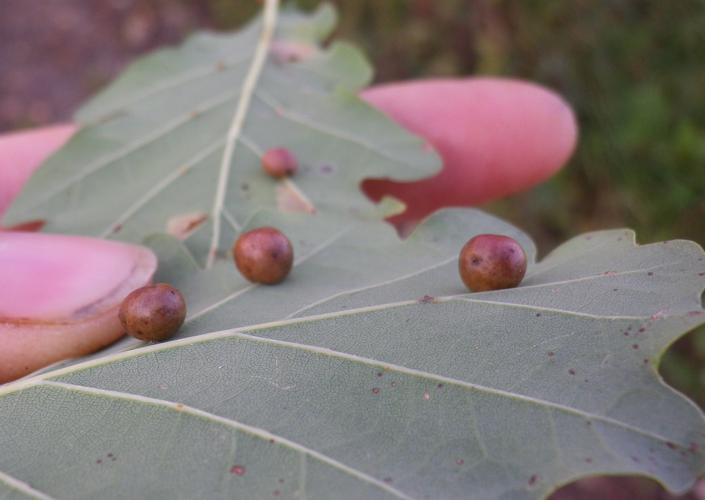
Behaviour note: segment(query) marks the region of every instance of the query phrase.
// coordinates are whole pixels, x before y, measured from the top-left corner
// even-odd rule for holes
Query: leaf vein
[[[98,172],[107,166],[144,147],[163,137],[182,126],[194,120],[197,116],[216,108],[234,97],[239,90],[228,91],[205,103],[202,107],[179,116],[140,140],[133,142],[118,150],[95,160],[82,170],[71,176],[68,176],[65,182],[58,184],[56,188],[48,191],[44,196],[38,196],[35,203],[30,208],[34,208],[54,197],[88,176]]]
[[[287,341],[256,336],[241,332],[230,332],[227,337],[268,344],[293,349],[307,351],[314,354],[329,356],[376,367],[385,371],[395,372],[419,378],[428,379],[495,396],[504,397],[537,406],[577,416],[589,420],[597,421],[624,429],[664,443],[672,440],[653,432],[635,427],[629,423],[576,408],[572,408],[563,404],[507,391],[421,370],[383,361],[376,360],[353,354],[333,350],[310,344],[300,344]],[[680,443],[680,447],[687,448],[687,446]]]
[[[382,150],[375,147],[365,140],[333,127],[328,124],[324,126],[318,125],[307,118],[286,108],[273,97],[261,89],[259,89],[254,94],[259,100],[263,102],[275,111],[277,115],[288,120],[311,129],[311,130],[330,137],[357,145],[371,152],[396,163],[409,163],[405,160],[399,159]]]
[[[250,425],[228,418],[175,402],[111,390],[82,386],[64,382],[50,381],[43,381],[36,384],[52,387],[63,390],[77,392],[102,397],[128,401],[165,408],[180,415],[187,414],[200,419],[209,420],[251,435],[268,442],[274,439],[275,443],[288,447],[302,455],[309,456],[327,465],[337,469],[402,499],[413,500],[409,496],[362,471],[354,468],[318,451],[296,442],[270,432],[262,428]]]
[[[183,165],[175,169],[167,176],[151,188],[140,198],[119,216],[100,233],[100,237],[105,238],[113,232],[116,226],[124,223],[137,213],[152,200],[168,188],[171,184],[191,170],[199,163],[219,149],[223,143],[223,138],[203,148],[199,151]]]
[[[32,487],[28,484],[4,472],[0,471],[0,482],[4,483],[11,488],[24,494],[32,498],[40,500],[52,500],[52,497]]]
[[[340,292],[325,298],[318,300],[287,315],[284,319],[290,319],[296,317],[301,313],[318,306],[341,297],[354,294],[388,285],[411,278],[444,266],[458,258],[454,256],[437,264],[428,267],[396,278],[380,282],[366,286]]]
[[[251,58],[251,53],[246,56],[238,59],[225,59],[216,64],[200,67],[172,79],[168,79],[153,87],[141,93],[132,94],[130,99],[113,105],[91,120],[87,125],[95,124],[143,100],[174,88],[197,80],[215,75],[225,70],[232,69],[246,62]]]

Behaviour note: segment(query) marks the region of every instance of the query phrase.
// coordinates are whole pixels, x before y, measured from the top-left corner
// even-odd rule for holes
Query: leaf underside
[[[221,229],[216,248],[222,258],[243,226],[262,209],[361,217],[375,211],[357,187],[364,178],[385,176],[411,180],[431,175],[441,166],[438,157],[417,138],[407,133],[354,95],[370,80],[370,70],[362,56],[353,48],[340,42],[323,51],[317,44],[333,27],[335,16],[330,8],[323,8],[310,18],[292,13],[282,17],[275,47],[309,47],[299,62],[284,62],[273,48],[254,89],[246,97],[240,92],[251,71],[253,51],[261,27],[255,22],[238,35],[200,34],[192,36],[179,48],[160,51],[134,64],[108,89],[88,104],[76,117],[85,127],[32,178],[6,215],[5,221],[46,220],[45,230],[141,242],[150,234],[166,232],[183,220],[202,221],[186,243],[198,263],[205,264],[216,224]],[[265,174],[260,165],[261,153],[273,147],[286,147],[295,153],[302,167],[294,178],[277,182]],[[243,106],[248,110],[244,127],[236,138],[227,136],[235,114]],[[221,178],[221,164],[229,141],[233,150],[227,178]],[[224,207],[213,216],[214,202],[220,188],[224,189]],[[315,236],[326,239],[326,235],[320,229]]]
[[[296,63],[283,63],[271,55],[259,80],[258,94],[274,96],[297,116],[346,133],[343,137],[301,129],[285,115],[274,119],[266,101],[253,104],[243,130],[260,149],[274,139],[293,145],[307,167],[294,180],[316,209],[316,214],[277,210],[276,182],[261,175],[254,152],[236,148],[226,209],[243,228],[274,224],[290,235],[296,250],[296,267],[287,281],[275,288],[246,284],[226,257],[204,270],[213,222],[204,223],[184,242],[163,234],[146,239],[160,255],[159,279],[177,284],[188,298],[189,315],[177,341],[120,352],[134,346],[127,340],[87,361],[0,387],[0,498],[326,498],[539,499],[572,479],[597,474],[637,474],[653,477],[674,492],[685,491],[705,468],[705,419],[692,403],[663,383],[656,369],[662,352],[681,335],[705,321],[701,297],[705,282],[705,254],[695,243],[679,241],[637,246],[631,231],[613,230],[577,236],[535,264],[533,243],[517,229],[477,210],[455,209],[434,214],[403,242],[375,214],[356,189],[360,179],[374,175],[412,179],[432,172],[438,161],[415,140],[350,96],[369,79],[363,59],[349,47],[335,46]],[[178,49],[158,53],[137,64],[79,115],[89,126],[38,174],[10,216],[22,219],[46,217],[52,230],[100,235],[130,207],[133,212],[110,237],[140,240],[163,229],[174,214],[209,211],[217,158],[188,171],[179,192],[165,188],[146,204],[133,208],[183,158],[224,134],[247,64],[236,71],[238,57],[247,62],[260,31],[257,22],[236,36],[198,35]],[[487,232],[511,235],[522,243],[531,258],[528,273],[520,288],[468,294],[457,276],[457,251],[470,236]],[[289,42],[297,50],[321,40],[332,28],[332,12],[325,8],[310,16],[282,13],[275,43]],[[176,126],[178,116],[218,91],[232,90],[231,99]],[[233,69],[213,69],[227,54]],[[109,169],[94,166],[122,152]],[[136,137],[153,139],[131,151]],[[251,199],[236,193],[246,182]]]

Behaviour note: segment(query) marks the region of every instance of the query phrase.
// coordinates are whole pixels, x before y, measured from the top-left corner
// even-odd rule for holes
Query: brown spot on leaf
[[[17,224],[8,228],[4,228],[0,227],[0,231],[9,230],[9,231],[28,232],[35,232],[39,231],[43,228],[46,223],[45,220],[36,219]]]
[[[201,212],[192,212],[174,216],[169,219],[167,223],[167,233],[183,241],[192,235],[208,218],[208,214]]]
[[[271,53],[275,60],[277,62],[282,64],[302,61],[310,58],[316,54],[318,50],[315,45],[309,43],[286,40],[277,40],[272,43]]]
[[[241,465],[233,465],[230,469],[230,473],[234,475],[241,476],[245,475],[246,471],[246,470],[245,466]]]
[[[303,213],[314,214],[316,209],[312,202],[289,180],[285,180],[276,187],[276,200],[278,210],[284,213]]]

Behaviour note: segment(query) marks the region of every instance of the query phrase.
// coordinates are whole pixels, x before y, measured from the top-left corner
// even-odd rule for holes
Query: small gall
[[[467,242],[462,249],[459,256],[459,271],[462,280],[470,291],[477,292],[496,290],[516,287],[520,284],[525,274],[527,266],[527,258],[523,249],[517,241],[507,236],[489,234],[477,235]]]
[[[145,341],[163,341],[173,336],[179,329],[183,323],[186,315],[186,305],[183,295],[175,288],[167,284],[161,283],[143,287],[133,291],[123,300],[119,312],[119,319],[126,333],[138,339]]]
[[[261,159],[261,164],[264,171],[269,175],[275,178],[282,178],[294,175],[298,169],[298,161],[291,151],[285,148],[273,148],[265,152]]]
[[[294,255],[291,243],[283,233],[273,227],[262,227],[241,234],[235,243],[233,249],[233,254],[236,266],[243,276],[251,282],[270,285],[279,283],[284,280],[292,268]]]

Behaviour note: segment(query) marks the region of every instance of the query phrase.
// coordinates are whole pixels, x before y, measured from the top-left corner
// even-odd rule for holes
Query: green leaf
[[[290,10],[279,17],[273,46],[266,43],[272,12],[237,35],[196,35],[178,49],[159,52],[137,63],[78,115],[85,127],[72,142],[37,173],[9,216],[10,220],[45,218],[50,230],[146,241],[160,254],[159,279],[176,284],[187,296],[190,313],[177,341],[120,352],[134,346],[127,340],[91,359],[0,387],[0,496],[12,498],[304,498],[539,499],[572,479],[597,474],[638,474],[655,478],[674,492],[686,491],[705,469],[705,418],[691,402],[664,384],[656,371],[662,352],[679,336],[705,321],[701,297],[705,281],[705,255],[698,245],[680,240],[637,247],[631,231],[604,231],[576,237],[536,264],[532,241],[512,226],[476,210],[446,210],[429,218],[403,241],[356,189],[364,177],[418,178],[434,171],[439,161],[416,140],[353,96],[370,79],[368,66],[355,50],[341,43],[324,50],[318,46],[334,26],[334,12],[325,7],[308,17]],[[529,270],[520,288],[468,294],[457,276],[457,252],[467,239],[478,233],[504,233],[519,240],[529,255]],[[247,284],[223,252],[240,230],[267,224],[281,228],[295,243],[296,265],[289,279],[274,288]],[[259,151],[283,143],[297,152],[305,168],[294,180],[279,184],[259,172]],[[176,220],[199,226],[182,241],[161,233]],[[301,214],[277,198],[277,188],[304,200]],[[218,209],[218,186],[226,186],[222,209]],[[231,162],[224,162],[228,142],[234,147]],[[257,54],[270,54],[258,71]],[[197,214],[217,214],[199,224]],[[220,253],[212,259],[214,235]],[[293,53],[304,59],[281,62]],[[242,116],[242,130],[232,126]]]
[[[400,240],[394,228],[376,220],[317,215],[315,224],[306,224],[307,218],[260,211],[246,227],[276,226],[288,234],[298,233],[297,252],[292,273],[284,282],[274,287],[250,283],[239,273],[231,260],[217,260],[212,269],[204,270],[197,264],[188,249],[174,238],[164,235],[154,235],[146,241],[159,256],[160,263],[156,281],[173,284],[184,294],[188,307],[186,322],[174,338],[182,338],[228,328],[250,325],[395,300],[411,300],[431,294],[443,295],[465,292],[457,273],[458,249],[472,236],[488,232],[499,233],[515,238],[527,251],[529,260],[533,261],[535,252],[533,242],[515,227],[477,210],[455,209],[442,212],[429,219],[405,240]],[[127,337],[93,356],[97,357],[145,345],[141,341]],[[320,240],[319,235],[333,234],[326,240]],[[76,363],[68,360],[63,366]]]
[[[656,478],[673,491],[685,491],[704,468],[705,422],[698,408],[663,383],[655,370],[662,351],[679,335],[705,321],[700,300],[704,254],[695,243],[677,241],[636,247],[629,231],[604,231],[572,239],[530,270],[524,284],[516,289],[474,294],[463,293],[452,261],[443,255],[455,242],[433,241],[435,236],[461,233],[458,228],[485,230],[490,219],[476,212],[460,210],[436,214],[406,242],[388,242],[389,253],[433,253],[436,265],[418,265],[418,272],[405,274],[404,265],[383,277],[375,264],[357,269],[365,286],[335,287],[325,300],[302,284],[312,278],[299,269],[307,310],[291,292],[280,313],[299,317],[192,337],[102,358],[6,386],[1,392],[0,471],[56,497],[220,497],[265,498],[277,491],[285,498],[524,498],[540,498],[572,479],[592,474],[642,474]],[[225,320],[214,310],[189,327],[207,330]],[[248,307],[262,310],[274,288],[264,288]],[[327,260],[320,254],[309,261],[345,270],[345,258]],[[380,234],[358,235],[360,245],[377,246]]]
[[[375,211],[357,187],[364,178],[389,176],[398,179],[418,179],[434,173],[440,165],[438,157],[418,140],[355,96],[369,82],[371,71],[359,51],[339,42],[324,50],[318,45],[334,26],[333,8],[325,6],[309,17],[290,11],[281,15],[275,38],[267,44],[259,20],[236,35],[200,34],[191,37],[179,48],[160,51],[133,64],[115,83],[80,111],[77,118],[84,128],[37,172],[7,213],[5,222],[45,219],[47,231],[108,237],[140,242],[150,234],[165,232],[181,224],[198,226],[186,243],[198,262],[213,264],[214,251],[225,252],[246,222],[262,209],[364,215]],[[263,150],[285,145],[298,156],[301,167],[295,178],[278,182],[264,174],[259,164]],[[291,51],[303,59],[290,63],[286,58]]]

